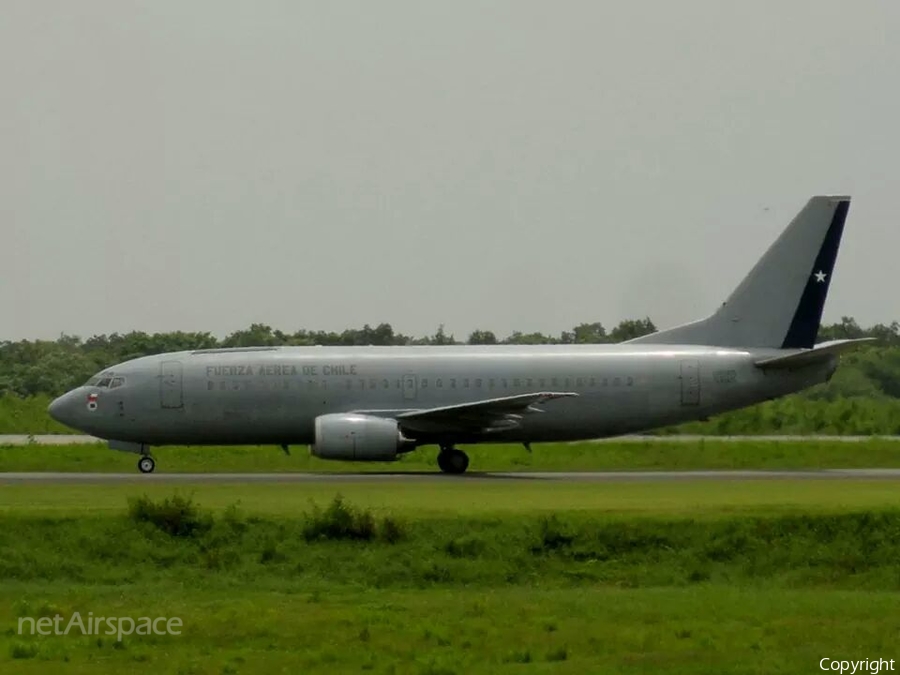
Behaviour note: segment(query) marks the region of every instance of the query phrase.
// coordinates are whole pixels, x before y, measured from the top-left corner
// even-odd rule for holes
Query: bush
[[[406,538],[407,534],[405,524],[390,516],[386,516],[382,521],[379,527],[379,535],[381,539],[388,543],[393,544],[397,543]]]
[[[548,652],[546,658],[547,661],[552,662],[559,662],[567,660],[568,655],[566,647],[562,646]]]
[[[532,552],[536,554],[555,551],[570,546],[576,537],[566,531],[556,515],[551,516],[542,518],[540,522],[538,536],[538,541],[536,545],[532,547]]]
[[[198,506],[189,498],[184,498],[177,494],[159,502],[155,502],[145,495],[134,499],[129,499],[129,517],[137,523],[149,523],[171,536],[178,537],[196,537],[206,533],[212,528],[213,522],[212,516],[201,512]]]
[[[326,509],[314,506],[303,527],[303,537],[308,542],[322,540],[346,540],[371,541],[377,538],[389,544],[398,543],[407,537],[406,527],[402,522],[390,516],[385,516],[379,524],[370,509],[357,509],[345,503],[339,494]]]
[[[273,542],[268,542],[263,548],[259,556],[259,564],[265,564],[282,562],[286,559],[284,555],[278,548],[277,543]]]
[[[345,504],[342,497],[338,494],[327,508],[323,510],[316,505],[303,527],[303,536],[306,541],[327,540],[354,540],[369,541],[374,539],[376,533],[375,520],[370,510],[359,510]]]
[[[458,537],[448,542],[444,547],[447,554],[454,558],[474,558],[479,556],[485,549],[485,544],[483,540],[472,536]]]
[[[35,643],[14,642],[10,647],[10,657],[13,659],[26,659],[35,658],[38,653],[38,647]]]

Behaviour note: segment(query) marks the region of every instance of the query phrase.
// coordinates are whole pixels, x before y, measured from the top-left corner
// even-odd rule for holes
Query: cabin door
[[[686,360],[681,362],[681,404],[684,406],[695,406],[700,404],[700,391],[699,362],[695,360]]]
[[[417,392],[417,377],[413,374],[406,374],[403,378],[402,383],[403,395],[403,399],[407,401],[415,400]]]
[[[178,361],[165,361],[161,363],[160,384],[160,393],[161,407],[164,409],[179,409],[183,408],[183,381],[182,364]]]

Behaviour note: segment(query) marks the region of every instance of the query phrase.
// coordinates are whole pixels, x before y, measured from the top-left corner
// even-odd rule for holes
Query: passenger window
[[[527,386],[528,388],[532,388],[533,386],[533,379],[531,378],[527,378]]]
[[[627,386],[633,386],[634,382],[633,377],[629,376],[626,381]]]
[[[440,378],[439,377],[436,381],[435,386],[438,388],[442,388],[442,379]]]
[[[539,383],[539,387],[542,389],[546,388],[546,379],[544,378],[540,378]]]
[[[464,378],[463,381],[463,388],[469,388],[470,386],[470,382],[469,378]]]
[[[520,379],[518,378],[514,378],[513,383],[514,388],[519,388],[520,386]]]
[[[579,387],[583,387],[584,385],[584,379],[579,377],[579,378],[576,379],[576,386]]]
[[[455,389],[456,387],[456,378],[451,378],[450,381],[450,388]]]
[[[620,386],[621,384],[621,378],[619,377],[615,377],[613,380],[613,385],[616,386]]]
[[[117,377],[112,379],[110,386],[111,389],[119,387],[123,385],[124,383],[124,378],[120,377]]]
[[[595,377],[591,377],[589,386],[593,388],[596,387],[596,379]]]
[[[424,389],[428,387],[428,380],[427,378],[423,378],[421,379],[420,388]]]

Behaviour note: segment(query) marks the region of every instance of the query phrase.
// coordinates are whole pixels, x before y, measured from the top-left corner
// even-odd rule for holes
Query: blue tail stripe
[[[828,291],[849,207],[849,201],[843,200],[837,204],[832,220],[812,269],[810,270],[807,282],[783,344],[781,348],[808,348],[814,346],[817,337],[824,305]]]

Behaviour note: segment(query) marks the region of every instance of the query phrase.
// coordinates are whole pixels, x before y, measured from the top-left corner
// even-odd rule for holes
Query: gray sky
[[[850,314],[865,324],[900,319],[895,271],[900,263],[898,156],[900,108],[900,2],[793,1],[567,2],[403,2],[37,1],[3,0],[0,20],[0,340],[129,331],[208,330],[220,335],[261,321],[282,329],[339,329],[386,321],[405,334],[431,334],[441,322],[461,339],[474,328],[558,332],[580,322],[650,315],[661,327],[701,317],[721,302],[812,193],[851,193],[854,198],[824,320]]]

